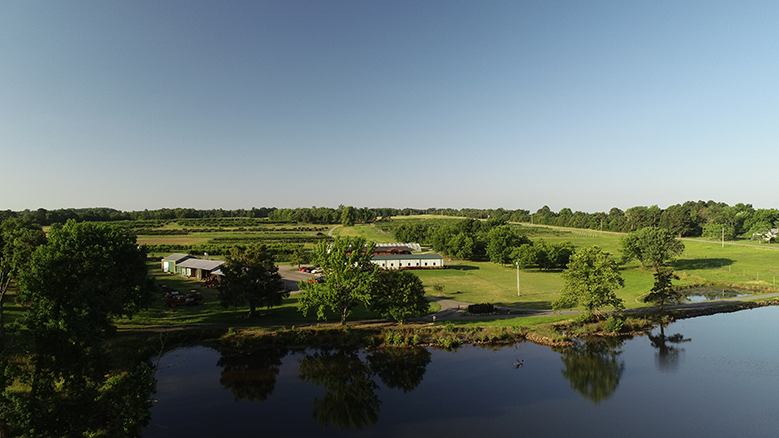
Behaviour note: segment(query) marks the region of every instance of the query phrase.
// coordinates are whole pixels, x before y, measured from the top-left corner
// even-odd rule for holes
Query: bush
[[[473,304],[468,306],[468,312],[474,314],[491,314],[495,312],[495,306],[490,303],[482,303],[480,304]]]
[[[616,319],[613,315],[608,318],[604,327],[604,331],[611,333],[617,333],[621,331],[625,322],[622,318],[616,317]]]

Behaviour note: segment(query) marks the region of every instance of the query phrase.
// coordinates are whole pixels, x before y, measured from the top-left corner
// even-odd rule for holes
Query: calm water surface
[[[466,346],[452,352],[430,349],[381,352],[308,351],[304,352],[264,351],[238,357],[224,356],[214,349],[199,347],[178,349],[163,357],[152,418],[143,435],[147,437],[369,436],[374,437],[469,437],[482,435],[607,437],[616,436],[645,437],[779,437],[779,307],[770,307],[679,321],[647,336],[624,340],[602,340],[559,351],[529,343],[494,349]],[[517,360],[525,361],[521,368],[514,365]]]

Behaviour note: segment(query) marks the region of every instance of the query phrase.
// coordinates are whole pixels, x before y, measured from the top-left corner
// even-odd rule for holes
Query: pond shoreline
[[[296,326],[277,325],[264,327],[253,324],[239,325],[182,326],[121,331],[117,334],[121,337],[144,337],[164,335],[179,339],[197,339],[210,342],[217,341],[224,346],[230,345],[240,348],[256,348],[284,346],[290,348],[329,347],[374,348],[388,346],[414,346],[453,349],[462,345],[502,344],[525,341],[552,347],[564,347],[572,345],[572,338],[587,336],[638,336],[648,332],[658,323],[723,313],[728,313],[762,307],[779,305],[779,297],[769,301],[747,301],[742,298],[674,306],[662,309],[654,308],[631,309],[624,311],[626,325],[624,331],[609,332],[604,329],[604,321],[578,325],[575,331],[571,329],[571,322],[541,324],[532,327],[488,326],[463,327],[448,323],[412,322],[403,325],[388,321],[356,321],[344,326],[336,323]],[[485,322],[492,318],[484,316]]]

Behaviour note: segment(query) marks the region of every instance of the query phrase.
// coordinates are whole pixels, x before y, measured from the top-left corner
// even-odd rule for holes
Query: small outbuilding
[[[176,273],[186,277],[195,277],[200,280],[201,280],[212,275],[212,271],[216,270],[224,264],[224,261],[214,260],[206,260],[193,257],[185,260],[176,265]]]
[[[193,257],[190,254],[174,253],[162,259],[161,263],[163,263],[161,267],[163,272],[170,273],[176,273],[176,264]]]

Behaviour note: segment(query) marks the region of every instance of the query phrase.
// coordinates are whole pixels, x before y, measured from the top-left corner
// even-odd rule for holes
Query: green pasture
[[[396,242],[392,234],[381,230],[370,224],[361,224],[349,227],[338,226],[333,232],[333,236],[352,237],[362,237],[369,241],[372,241],[378,243],[394,243]]]
[[[563,286],[563,280],[559,271],[548,272],[535,270],[519,272],[520,291],[517,297],[517,271],[515,267],[497,265],[490,262],[464,262],[450,265],[445,270],[424,270],[414,271],[424,282],[428,295],[434,296],[439,295],[444,298],[471,303],[491,303],[497,306],[501,306],[536,309],[549,309],[553,301],[559,297],[559,293]],[[626,287],[618,291],[617,295],[624,300],[626,308],[644,307],[647,305],[637,300],[653,286],[653,277],[650,272],[639,268],[625,268],[622,272]],[[433,289],[434,284],[444,285],[444,292],[438,295]]]
[[[520,271],[520,296],[517,298],[516,269],[510,266],[502,267],[489,262],[448,262],[448,269],[437,271],[415,271],[425,283],[429,295],[434,293],[431,285],[438,283],[445,287],[441,296],[459,301],[475,303],[491,303],[501,306],[533,308],[550,308],[552,303],[558,296],[563,284],[560,272]],[[716,282],[746,287],[773,287],[779,274],[779,245],[759,244],[749,241],[726,243],[723,248],[721,242],[709,242],[683,239],[687,251],[673,264],[681,279],[674,283],[681,286]],[[596,245],[609,252],[617,259],[621,257],[621,238],[626,234],[544,226],[537,226],[530,235],[532,240],[543,239],[551,243],[571,241],[576,249]],[[624,301],[626,308],[646,307],[640,300],[653,285],[654,280],[651,269],[642,268],[637,261],[622,266],[622,275],[625,281],[625,287],[616,293]]]
[[[222,230],[218,231],[194,232],[184,235],[150,235],[138,234],[137,241],[140,244],[154,245],[159,244],[182,245],[220,243],[218,239],[229,239],[233,241],[244,239],[248,242],[261,242],[263,241],[274,242],[303,237],[311,238],[316,236],[319,232],[327,235],[327,230],[323,231],[304,231],[300,230],[288,231],[275,230],[274,227],[267,226],[268,231],[230,231]],[[307,246],[313,246],[313,243],[308,243]]]

